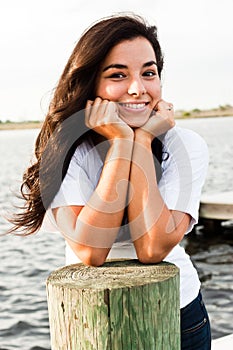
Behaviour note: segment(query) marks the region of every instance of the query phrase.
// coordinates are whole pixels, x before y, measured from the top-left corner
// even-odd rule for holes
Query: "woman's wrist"
[[[109,154],[110,158],[122,158],[130,160],[131,158],[134,145],[134,137],[130,137],[132,138],[116,138],[109,140],[110,144],[110,150]]]
[[[153,139],[153,135],[152,135],[146,131],[140,128],[138,128],[137,130],[136,128],[134,135],[135,135],[134,140],[134,142],[141,144],[147,147],[147,148],[151,148],[151,144]]]
[[[122,135],[114,135],[114,137],[109,139],[108,140],[110,144],[115,143],[121,144],[121,143],[123,144],[125,142],[130,141],[128,142],[132,141],[133,143],[134,137],[134,133],[132,129],[131,129],[126,133]]]

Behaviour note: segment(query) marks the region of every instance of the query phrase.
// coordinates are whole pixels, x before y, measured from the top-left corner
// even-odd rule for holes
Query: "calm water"
[[[23,238],[22,237],[6,236],[0,237],[0,254],[1,258],[0,271],[0,350],[9,350],[13,349],[30,350],[50,349],[48,317],[45,284],[46,279],[50,272],[64,265],[64,241],[60,235],[41,232],[37,235]],[[212,336],[216,338],[233,332],[232,318],[233,314],[233,230],[230,226],[220,235],[207,237],[202,235],[201,230],[197,230],[197,234],[186,239],[183,243],[191,254],[192,259],[196,265],[202,279],[203,293],[212,324]],[[208,144],[210,153],[210,163],[208,175],[203,191],[209,193],[229,190],[233,191],[233,184],[232,180],[233,170],[232,154],[233,144],[233,117],[217,118],[178,121],[177,124],[194,130],[204,137]],[[18,189],[22,172],[31,157],[32,146],[39,130],[19,130],[17,131],[0,131],[0,162],[1,166],[0,179],[0,205],[2,214],[7,210],[12,210],[12,206],[15,202],[13,194]],[[8,226],[1,214],[0,219],[0,233],[4,232]]]

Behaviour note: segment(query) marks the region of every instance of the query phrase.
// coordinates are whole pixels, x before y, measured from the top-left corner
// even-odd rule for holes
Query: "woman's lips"
[[[125,108],[135,110],[141,110],[145,108],[148,103],[121,103],[120,105],[124,107]]]
[[[140,127],[146,123],[150,116],[151,112],[148,107],[148,102],[139,102],[137,103],[119,103],[119,106],[120,118],[131,127]]]

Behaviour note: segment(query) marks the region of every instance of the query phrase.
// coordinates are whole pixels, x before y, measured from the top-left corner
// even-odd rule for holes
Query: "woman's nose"
[[[131,80],[129,85],[128,88],[128,94],[132,95],[139,96],[146,93],[146,90],[144,85],[141,79],[139,78],[135,78]]]

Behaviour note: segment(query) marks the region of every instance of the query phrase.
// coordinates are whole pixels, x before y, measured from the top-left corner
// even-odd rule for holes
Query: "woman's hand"
[[[173,105],[161,99],[156,104],[152,112],[152,114],[148,121],[141,127],[137,129],[136,128],[136,133],[141,133],[141,132],[145,133],[150,137],[151,141],[156,137],[164,133],[170,129],[175,125]]]
[[[85,116],[85,120],[86,126],[95,131],[109,140],[113,139],[120,138],[126,139],[133,138],[134,134],[132,129],[119,117],[118,113],[117,104],[111,101],[100,99],[102,98],[98,97],[93,101],[88,101],[86,105]]]

